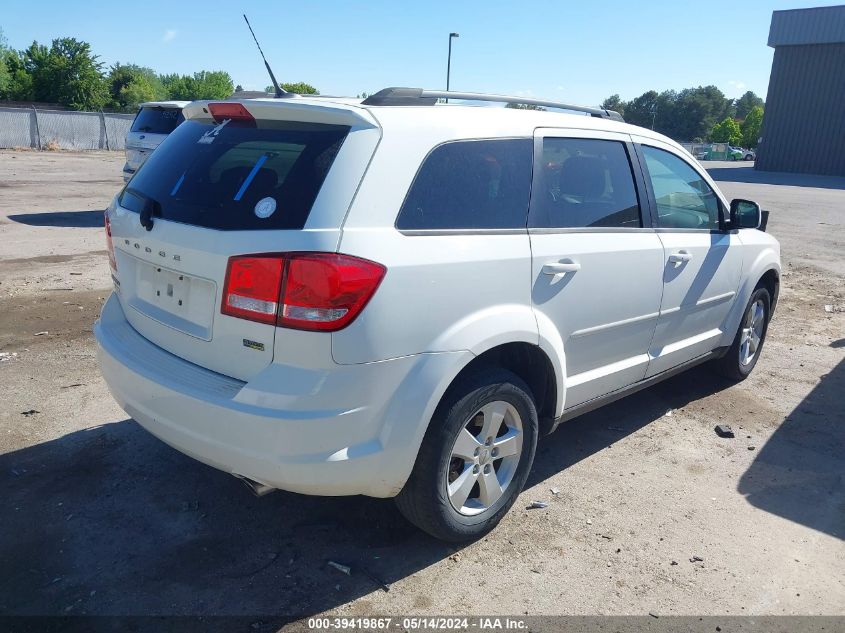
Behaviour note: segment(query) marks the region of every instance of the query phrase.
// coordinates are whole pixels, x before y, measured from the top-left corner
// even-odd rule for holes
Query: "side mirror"
[[[760,228],[762,220],[762,212],[760,206],[755,202],[742,199],[733,199],[730,205],[730,224],[731,228],[751,228],[753,229]]]

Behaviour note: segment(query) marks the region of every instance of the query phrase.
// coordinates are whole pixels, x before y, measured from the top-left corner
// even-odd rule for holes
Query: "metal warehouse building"
[[[845,176],[845,5],[839,6],[779,11],[773,12],[768,43],[775,50],[756,165],[758,170],[812,173]]]

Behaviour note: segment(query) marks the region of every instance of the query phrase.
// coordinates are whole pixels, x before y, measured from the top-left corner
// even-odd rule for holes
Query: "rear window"
[[[531,183],[533,143],[531,139],[495,139],[448,142],[434,149],[423,162],[397,218],[396,228],[401,230],[525,228]]]
[[[188,224],[222,230],[302,229],[325,178],[349,130],[347,126],[278,121],[239,122],[226,120],[221,124],[190,119],[178,127],[149,157],[121,194],[120,204],[131,211],[140,212],[149,205],[153,216]]]
[[[184,119],[181,108],[143,107],[139,112],[133,122],[131,130],[133,132],[156,134],[170,134]]]

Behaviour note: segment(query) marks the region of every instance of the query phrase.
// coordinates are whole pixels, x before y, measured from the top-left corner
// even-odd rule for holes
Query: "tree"
[[[242,85],[238,84],[235,88],[235,93],[244,92],[244,87],[243,89]]]
[[[707,135],[716,123],[732,115],[733,103],[716,87],[712,85],[686,89],[676,94],[671,120],[667,123],[664,117],[658,116],[658,120],[663,120],[664,124],[657,127],[659,131],[677,140],[686,141],[696,137],[703,137]]]
[[[78,110],[96,110],[107,104],[109,97],[107,85],[102,72],[102,63],[98,61],[98,56],[92,54],[90,44],[73,38],[59,38],[53,40],[50,49],[35,42],[23,53],[24,66],[32,81],[32,96],[36,101],[56,102]]]
[[[31,75],[27,71],[24,59],[21,53],[10,49],[0,52],[0,64],[7,70],[8,76],[8,81],[7,86],[4,92],[0,92],[0,97],[11,100],[20,101],[28,101],[33,100],[32,79]]]
[[[630,123],[644,127],[651,128],[653,120],[656,120],[656,108],[658,101],[658,92],[651,90],[625,104],[625,119]]]
[[[716,142],[728,143],[732,145],[738,145],[742,139],[742,134],[739,126],[733,118],[727,117],[711,129],[710,136],[711,141]]]
[[[752,108],[748,113],[741,127],[742,139],[743,146],[749,148],[756,148],[761,134],[761,128],[764,114],[764,110],[762,106],[758,105]]]
[[[295,83],[281,83],[281,88],[287,92],[290,92],[296,94],[307,94],[320,95],[320,91],[313,86],[304,82],[297,82]],[[275,89],[271,84],[264,89],[267,93],[275,93]]]
[[[711,85],[685,89],[680,91],[669,90],[659,93],[653,90],[648,91],[628,102],[623,101],[618,95],[613,95],[603,101],[601,108],[619,111],[629,123],[653,129],[679,141],[688,141],[692,139],[706,137],[717,123],[727,117],[734,117],[734,102],[726,97],[717,87]]]
[[[225,99],[234,93],[234,85],[229,74],[224,71],[200,71],[191,76],[174,74],[160,76],[160,78],[169,99],[181,100]]]
[[[172,74],[160,75],[159,78],[163,86],[167,99],[176,99],[185,100],[190,99],[188,81],[189,77],[185,75],[181,75],[174,73]]]
[[[230,75],[224,71],[201,71],[198,73],[194,73],[192,80],[189,84],[192,88],[194,92],[194,99],[220,99],[229,97],[234,92],[234,85]]]
[[[735,116],[740,120],[745,119],[754,107],[764,106],[764,102],[762,98],[758,97],[753,91],[747,91],[737,100],[735,105],[736,109]]]
[[[11,75],[5,61],[7,50],[7,43],[1,28],[0,30],[0,98],[5,97],[9,89],[11,82]]]
[[[601,107],[602,109],[615,111],[624,116],[625,106],[625,102],[621,100],[620,96],[617,94],[613,94],[602,102]]]
[[[125,111],[134,111],[139,103],[164,99],[168,96],[161,80],[152,69],[138,66],[134,64],[124,64],[116,63],[111,68],[107,80],[111,100],[110,104],[112,108]]]

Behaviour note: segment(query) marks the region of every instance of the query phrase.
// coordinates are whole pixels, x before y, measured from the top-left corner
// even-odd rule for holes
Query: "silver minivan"
[[[139,110],[126,137],[126,162],[123,169],[124,182],[128,182],[137,170],[152,152],[184,119],[182,110],[190,101],[159,101],[140,104]]]

